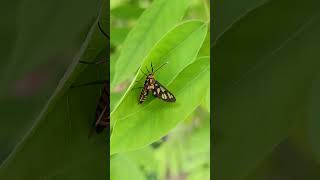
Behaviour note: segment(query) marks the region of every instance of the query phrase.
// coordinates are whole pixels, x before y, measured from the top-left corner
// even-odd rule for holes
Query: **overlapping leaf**
[[[140,18],[136,26],[131,30],[123,44],[123,50],[121,53],[119,58],[116,63],[115,70],[115,75],[112,82],[111,87],[113,87],[118,84],[134,75],[134,73],[150,50],[165,33],[169,30],[181,20],[187,8],[189,0],[157,0],[153,2],[152,6],[143,13]]]

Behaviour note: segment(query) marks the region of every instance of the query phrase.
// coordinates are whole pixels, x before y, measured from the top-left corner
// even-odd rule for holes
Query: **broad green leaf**
[[[188,2],[190,0],[155,0],[151,6],[141,16],[135,27],[131,30],[123,44],[122,50],[119,58],[116,63],[115,69],[115,76],[111,85],[113,87],[118,84],[134,75],[135,72],[145,57],[151,49],[159,40],[162,36],[181,20],[187,8]]]
[[[320,115],[319,111],[320,97],[320,93],[319,95],[320,89],[320,77],[318,72],[318,77],[315,79],[311,88],[310,95],[310,104],[308,113],[309,112],[310,113],[308,125],[310,126],[308,128],[310,140],[312,148],[313,153],[314,152],[317,159],[318,163],[320,162],[320,144],[319,140],[320,134],[320,120],[319,122]]]
[[[201,102],[203,98],[202,92],[208,87],[209,77],[209,71],[210,71],[208,59],[195,61],[195,62],[185,68],[174,80],[168,87],[175,95],[177,100],[175,103],[166,103],[157,99],[154,100],[141,106],[134,111],[118,119],[115,125],[111,136],[110,149],[111,154],[137,149],[147,145],[165,135],[181,121],[188,117],[188,116]],[[139,102],[135,101],[132,101],[130,108]],[[119,115],[115,116],[119,118]]]
[[[149,69],[152,62],[155,67],[155,70],[160,67],[163,63],[168,62],[168,64],[164,66],[156,76],[157,80],[164,85],[166,85],[173,81],[180,71],[195,60],[197,54],[204,40],[207,26],[203,22],[199,21],[187,21],[177,26],[173,29],[161,39],[159,43],[154,47],[146,58],[141,68],[145,72],[147,67]],[[139,92],[137,89],[130,90],[130,87],[121,100],[119,105],[112,111],[111,116],[111,124],[114,124],[114,122],[132,113],[141,109],[141,105],[138,104],[138,100]],[[144,78],[144,74],[139,71],[137,75],[138,76],[137,80]],[[142,82],[136,84],[134,82],[130,85],[135,87],[143,85]],[[149,103],[148,100],[145,104]]]
[[[220,38],[213,48],[213,58],[217,60],[213,70],[214,94],[214,112],[218,121],[214,124],[214,138],[215,145],[213,149],[215,173],[213,175],[215,179],[242,179],[251,171],[281,142],[288,137],[291,128],[295,125],[295,121],[305,119],[302,107],[308,97],[305,95],[309,88],[316,72],[318,72],[320,54],[318,50],[320,39],[320,19],[319,8],[320,2],[311,0],[294,2],[286,0],[272,1],[250,13],[236,24]]]
[[[221,37],[226,31],[232,28],[233,24],[240,20],[252,11],[270,1],[271,0],[220,0],[216,0],[210,2],[214,4],[212,5],[213,19],[212,17],[214,30],[213,39],[215,41]]]
[[[20,180],[23,179],[66,179],[70,180],[75,179],[79,180],[96,179],[105,179],[107,175],[107,151],[106,134],[99,137],[94,136],[89,139],[88,136],[94,118],[96,102],[100,95],[101,86],[91,86],[70,88],[71,84],[95,81],[98,77],[103,78],[102,68],[77,63],[79,60],[96,61],[103,57],[105,58],[106,40],[99,30],[97,24],[98,20],[96,20],[87,37],[78,56],[74,58],[73,62],[61,81],[59,85],[29,132],[0,167],[0,179]]]
[[[142,172],[142,171],[138,165],[138,164],[135,163],[133,159],[132,159],[126,155],[122,154],[120,154],[111,157],[110,168],[110,180],[142,180],[146,179],[146,178]]]

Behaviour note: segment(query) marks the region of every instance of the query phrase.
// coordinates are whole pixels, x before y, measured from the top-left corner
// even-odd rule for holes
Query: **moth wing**
[[[176,100],[173,94],[167,89],[157,81],[155,81],[154,88],[152,91],[152,94],[156,97],[164,101],[169,102],[175,102]]]
[[[139,97],[139,102],[140,104],[144,102],[147,97],[149,93],[149,90],[146,90],[145,88],[143,89],[142,90]]]

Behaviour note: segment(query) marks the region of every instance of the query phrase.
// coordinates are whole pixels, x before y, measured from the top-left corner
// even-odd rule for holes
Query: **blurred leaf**
[[[84,38],[84,32],[87,32],[98,9],[98,0],[90,1],[68,1],[58,0],[40,1],[30,0],[26,1],[16,0],[11,1],[5,1],[1,4],[0,17],[1,21],[0,46],[1,61],[0,72],[0,81],[1,85],[0,92],[0,121],[1,125],[0,134],[0,165],[5,157],[12,151],[15,146],[29,130],[43,107],[54,90],[77,50],[81,45]]]
[[[210,30],[208,27],[208,32],[204,42],[200,50],[198,55],[199,57],[206,56],[210,56]]]
[[[186,10],[189,0],[155,0],[149,9],[146,10],[141,16],[135,27],[131,30],[123,44],[123,47],[119,58],[116,63],[115,69],[115,76],[111,84],[111,88],[112,87],[131,77],[144,59],[147,54],[151,49],[167,31],[171,29],[183,16]]]
[[[210,86],[209,86],[206,91],[205,93],[205,97],[203,102],[202,103],[202,107],[206,109],[206,111],[210,112]],[[198,60],[207,59],[205,58],[209,59],[210,62],[210,53],[209,51],[209,56],[198,57],[197,60]],[[205,41],[204,44],[206,43]],[[203,49],[203,46],[202,47]],[[201,52],[201,49],[200,50]],[[200,55],[200,52],[199,53]]]
[[[210,112],[210,88],[208,88],[206,92],[206,95],[204,99],[203,105],[205,109],[209,112]]]
[[[188,13],[187,11],[186,17],[183,18],[185,19],[197,19],[205,21],[209,21],[208,20],[210,17],[210,0],[189,0],[191,1],[190,6],[190,8],[188,8]]]
[[[183,70],[168,87],[176,96],[177,102],[173,103],[166,103],[159,100],[155,100],[142,105],[145,107],[133,107],[138,105],[138,101],[134,98],[132,93],[127,96],[125,101],[130,101],[132,105],[127,107],[135,110],[129,113],[121,114],[124,116],[116,115],[115,116],[117,120],[111,136],[111,154],[137,149],[147,145],[168,133],[171,129],[175,127],[177,123],[185,119],[202,101],[202,91],[208,87],[209,75],[209,60],[202,60],[196,61]],[[148,136],[144,135],[148,133]]]
[[[111,44],[114,46],[118,46],[122,44],[130,30],[128,27],[123,27],[125,28],[112,28],[111,31],[111,36],[112,36],[111,40]]]
[[[123,154],[119,155],[116,155],[111,157],[111,161],[110,163],[111,167],[110,172],[111,172],[110,176],[110,180],[142,180],[146,179],[144,175],[137,164],[131,159],[127,156]]]
[[[100,95],[100,86],[90,86],[70,89],[70,86],[76,82],[93,81],[101,74],[103,70],[78,63],[79,60],[87,60],[96,61],[101,60],[101,54],[105,59],[106,40],[98,28],[97,23],[98,19],[93,25],[86,39],[78,56],[74,58],[73,62],[45,107],[32,128],[13,152],[0,167],[0,179],[20,180],[23,179],[74,179],[81,180],[106,178],[107,174],[107,163],[105,163],[107,156],[106,136],[94,137],[88,140],[88,135],[91,125],[94,120],[96,102]]]
[[[190,174],[188,175],[187,180],[210,180],[210,168],[208,167],[199,167],[198,169],[194,171]]]
[[[96,14],[93,13],[98,9],[97,5],[98,0],[94,2],[88,3],[88,1],[69,0],[69,1],[60,0],[42,1],[32,0],[30,1],[20,1],[18,11],[15,17],[17,25],[16,32],[14,35],[16,39],[10,55],[6,60],[5,65],[1,66],[0,69],[1,74],[0,79],[0,84],[11,84],[13,80],[17,79],[36,66],[44,63],[52,58],[63,55],[67,55],[70,59],[76,51],[71,48],[80,48],[79,44],[74,44],[83,30],[88,27],[88,24]],[[2,95],[9,89],[1,88],[0,95]],[[74,8],[76,3],[78,8]],[[70,13],[70,9],[72,9],[72,13]]]
[[[192,113],[192,123],[186,123],[186,121],[178,126],[170,132],[167,137],[167,141],[164,142],[162,146],[155,150],[155,157],[157,158],[158,165],[158,175],[159,179],[164,179],[165,175],[175,176],[184,175],[188,178],[194,174],[200,174],[196,172],[198,172],[200,168],[204,171],[200,172],[208,171],[204,174],[209,174],[210,162],[210,142],[210,133],[209,114],[207,113],[203,114],[204,111]],[[200,124],[196,126],[192,126],[193,123],[200,120],[201,118]]]
[[[320,54],[318,50],[320,39],[319,7],[320,2],[311,0],[299,1],[279,0],[281,1],[272,1],[251,12],[236,23],[220,38],[213,48],[213,58],[219,60],[214,66],[214,107],[219,123],[214,124],[215,144],[213,149],[215,173],[213,174],[215,179],[242,179],[251,171],[282,141],[287,137],[296,120],[302,120],[306,118],[301,118],[305,113],[305,107],[306,95],[316,72],[318,72]]]
[[[113,18],[128,19],[135,19],[137,18],[142,14],[143,10],[143,9],[138,6],[136,6],[132,4],[124,4],[122,5],[117,7],[111,10],[111,15],[116,17]]]
[[[272,0],[240,0],[242,1],[236,0],[215,0],[217,1],[212,1],[213,5],[212,4],[213,10],[212,9],[213,15],[213,25],[214,29],[213,40],[215,41],[221,37],[224,33],[231,29],[234,24],[235,23],[240,20],[252,11],[253,11],[261,6]],[[230,13],[226,13],[227,10]]]
[[[156,168],[158,164],[154,156],[154,149],[151,148],[151,146],[147,146],[146,148],[143,148],[136,151],[132,151],[124,153],[125,154],[129,157],[147,173],[151,174]]]

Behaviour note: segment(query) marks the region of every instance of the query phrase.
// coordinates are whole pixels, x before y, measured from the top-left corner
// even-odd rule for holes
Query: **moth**
[[[106,129],[109,124],[110,120],[109,113],[110,115],[110,103],[109,105],[110,100],[109,98],[110,96],[108,91],[109,89],[108,85],[110,84],[106,81],[105,82],[104,87],[102,91],[102,94],[99,100],[99,102],[96,108],[96,115],[95,120],[93,124],[94,130],[95,128],[96,133],[100,133],[105,129]],[[104,32],[100,25],[99,21],[98,23],[98,26],[103,35],[110,41],[110,37],[108,36],[106,32]]]
[[[175,102],[176,100],[175,96],[166,88],[160,83],[156,80],[154,74],[162,67],[168,63],[165,63],[158,68],[154,72],[152,63],[151,62],[151,67],[152,71],[150,73],[148,69],[147,68],[148,74],[145,73],[140,69],[142,73],[146,76],[146,79],[142,88],[142,90],[139,97],[139,103],[141,104],[145,101],[147,97],[150,92],[156,97],[164,101],[169,102]]]
[[[110,103],[109,94],[109,82],[108,80],[104,80],[102,81],[98,81],[87,83],[82,84],[77,86],[84,86],[98,84],[102,84],[104,85],[97,105],[96,108],[95,115],[95,119],[93,122],[92,127],[89,133],[90,137],[94,130],[97,134],[98,134],[108,127],[110,120],[109,116],[110,112],[109,113],[110,109],[109,101]],[[93,62],[79,61],[79,62],[79,63],[86,64],[101,64],[106,62],[104,61]],[[98,26],[102,34],[109,40],[109,37],[106,32],[103,31],[101,27],[99,22],[98,21]]]
[[[107,87],[107,83],[106,83],[103,88],[102,93],[99,99],[98,106],[97,104],[96,111],[95,120],[92,126],[98,134],[102,132],[103,132],[104,128],[105,130],[109,124],[110,120],[109,115],[109,95]]]

